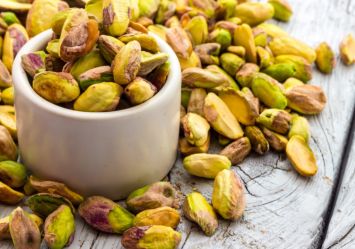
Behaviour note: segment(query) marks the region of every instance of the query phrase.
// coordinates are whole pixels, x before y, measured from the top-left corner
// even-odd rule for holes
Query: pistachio
[[[128,0],[103,0],[103,25],[107,33],[108,33],[112,36],[119,36],[125,33],[128,27],[129,23],[129,9],[130,1]]]
[[[188,107],[189,100],[191,95],[192,90],[189,88],[182,88],[181,91],[181,105],[186,108]]]
[[[269,44],[270,48],[272,52],[275,56],[282,55],[294,55],[302,57],[306,59],[309,63],[313,63],[314,62],[316,58],[316,54],[314,50],[306,44],[300,41],[288,36],[281,36],[283,37],[278,37],[273,39]]]
[[[59,195],[48,193],[39,193],[31,196],[27,199],[25,203],[33,212],[41,217],[45,218],[52,213],[59,207],[62,205],[66,205],[70,207],[74,214],[75,210],[71,202],[67,199],[66,198]]]
[[[181,234],[175,231],[171,228],[166,226],[156,225],[151,226],[145,226],[133,227],[124,232],[121,242],[124,248],[129,249],[143,248],[146,249],[150,248],[161,249],[173,249],[177,248],[181,240]]]
[[[317,55],[316,62],[317,68],[323,73],[327,74],[331,73],[333,69],[335,66],[336,61],[334,52],[332,50],[329,45],[325,42],[320,43],[316,49],[316,53]]]
[[[6,105],[0,105],[0,113],[4,113],[15,114],[15,110],[14,106]]]
[[[218,142],[221,146],[225,146],[231,143],[232,140],[228,138],[223,136],[223,135],[218,134]]]
[[[240,126],[237,120],[227,106],[216,94],[212,93],[208,93],[207,97],[205,99],[204,111],[205,117],[211,125],[217,132],[226,137],[232,139],[236,139],[243,136],[243,131]]]
[[[285,89],[286,90],[287,90],[295,86],[303,85],[305,84],[301,81],[295,78],[290,77],[292,78],[287,79],[284,83],[283,85]]]
[[[232,42],[232,35],[227,29],[221,28],[217,28],[210,32],[208,37],[208,41],[214,43],[219,43],[221,46],[221,50],[224,50],[230,46]]]
[[[241,163],[251,151],[251,146],[249,138],[245,137],[243,137],[236,140],[225,147],[220,153],[220,154],[225,156],[231,161],[232,165],[235,165]]]
[[[224,78],[219,77],[219,75],[215,73],[205,69],[197,68],[199,67],[195,67],[193,68],[189,68],[185,69],[182,73],[182,83],[190,87],[211,88],[221,85],[225,82]]]
[[[7,160],[9,161],[1,161],[0,164],[0,180],[4,183],[11,187],[16,188],[22,187],[26,182],[27,175],[26,172],[26,168],[20,163],[14,162],[16,161],[11,161]]]
[[[147,54],[147,52],[142,52],[142,55],[140,69],[138,73],[138,75],[143,76],[145,76],[149,74],[155,69],[166,63],[169,57],[168,56],[166,53],[163,53]]]
[[[14,141],[9,132],[4,126],[0,125],[0,161],[9,160],[16,161],[17,159],[17,147]],[[0,113],[0,115],[2,114],[4,113]]]
[[[188,113],[183,117],[181,121],[183,126],[184,133],[186,138],[189,143],[198,147],[203,145],[207,142],[209,134],[210,125],[208,123],[204,118],[197,114],[193,113]]]
[[[220,171],[224,169],[228,169],[231,167],[231,163],[228,158],[222,155],[212,154],[200,153],[198,154],[193,154],[185,157],[183,161],[183,165],[186,171],[190,174],[196,176],[213,179]]]
[[[180,105],[180,124],[182,119],[186,114],[187,114],[184,106],[182,105]]]
[[[22,3],[10,0],[2,0],[0,3],[0,12],[5,11],[12,11],[17,13],[21,13],[28,12],[28,11],[31,7],[31,4],[27,3]]]
[[[125,43],[127,43],[133,41],[138,41],[141,46],[142,50],[145,50],[150,52],[155,53],[159,52],[159,46],[155,38],[147,34],[141,33],[137,33],[139,34],[127,34],[120,36],[119,40]]]
[[[227,19],[233,17],[234,17],[235,13],[235,9],[238,1],[230,0],[219,0],[217,1],[218,3],[220,9],[221,7],[220,13],[221,11],[220,15],[224,18],[222,19]]]
[[[268,0],[269,4],[270,4],[273,6],[274,10],[274,14],[273,18],[274,18],[281,21],[288,22],[291,17],[293,13],[292,9],[287,0]]]
[[[274,61],[274,58],[271,52],[268,48],[264,48],[259,46],[257,47],[256,48],[257,62],[261,69],[262,68],[266,68],[272,65]]]
[[[264,30],[269,36],[273,38],[285,36],[288,36],[288,33],[278,26],[274,24],[270,23],[267,23],[265,22],[259,25],[258,24],[258,28],[260,28]]]
[[[27,33],[25,29],[22,25],[15,23],[11,25],[10,25],[7,30],[5,34],[3,45],[3,51],[2,60],[4,64],[10,72],[12,69],[12,65],[15,57],[24,44],[28,41],[29,38]]]
[[[149,25],[148,27],[148,30],[152,33],[153,33],[161,38],[162,40],[167,41],[166,34],[167,28],[165,26],[157,24],[153,25]]]
[[[219,92],[219,96],[224,102],[228,107],[238,121],[244,125],[253,125],[256,119],[259,115],[259,101],[252,93],[249,88],[244,87],[241,91],[236,91],[232,90]]]
[[[99,50],[95,49],[90,52],[84,56],[80,58],[72,64],[70,65],[69,69],[70,73],[74,76],[75,79],[79,80],[79,76],[85,72],[91,69],[98,67],[104,66],[107,64],[106,63],[104,59],[101,55]],[[63,71],[65,71],[64,68]]]
[[[218,226],[218,222],[217,217],[211,205],[207,201],[200,193],[196,192],[192,192],[186,196],[183,207],[184,215],[190,220],[198,224],[204,233],[209,236],[213,235],[216,230]]]
[[[179,223],[180,219],[180,215],[178,211],[177,210],[170,207],[162,207],[158,208],[145,210],[137,214],[135,218],[134,217],[133,225],[136,226],[143,226],[158,225],[167,226],[172,228],[176,228]]]
[[[3,90],[1,94],[2,102],[7,105],[14,105],[14,87],[12,86],[10,87],[9,87]],[[1,121],[1,117],[0,119]]]
[[[242,24],[235,29],[234,36],[234,45],[241,46],[245,47],[246,53],[246,60],[247,62],[256,63],[256,50],[254,38],[252,31],[252,30],[249,25],[245,24]]]
[[[128,84],[124,90],[125,94],[129,100],[131,104],[136,105],[140,104],[147,101],[148,100],[154,96],[157,91],[156,87],[151,83],[143,78],[137,77],[137,78],[132,81],[132,82]]]
[[[238,4],[236,7],[235,12],[235,16],[241,19],[243,23],[245,23],[251,26],[255,26],[267,20],[272,18],[274,14],[274,10],[273,6],[267,3],[253,2],[245,2],[247,3]]]
[[[7,129],[10,133],[13,139],[17,140],[17,133],[16,118],[14,114],[10,113],[0,113],[0,125],[1,125]]]
[[[74,217],[70,208],[66,205],[62,205],[48,216],[45,221],[44,230],[44,239],[48,247],[52,249],[63,248],[70,245],[74,235],[75,229],[75,224]]]
[[[165,63],[157,68],[151,73],[149,74],[147,78],[151,83],[155,85],[155,87],[159,90],[164,86],[167,80],[170,70],[170,62],[165,62]],[[143,67],[144,69],[144,64]],[[142,64],[141,65],[142,67]]]
[[[145,17],[151,18],[155,15],[158,10],[160,1],[156,0],[148,0],[144,1],[139,1],[138,4],[140,16]]]
[[[325,94],[321,87],[314,85],[298,85],[300,86],[295,86],[286,90],[285,94],[287,98],[288,102],[288,107],[294,110],[303,114],[309,114],[307,115],[317,114],[321,112],[324,108],[327,101]]]
[[[41,72],[42,72],[46,70],[45,63],[47,55],[46,54],[44,51],[39,51],[37,52],[33,52],[22,56],[21,58],[21,62],[22,66],[27,73],[32,77],[36,76],[34,75]]]
[[[16,249],[36,249],[40,248],[41,240],[41,234],[39,229],[35,222],[27,215],[21,207],[17,207],[10,215],[9,222],[9,227],[12,240],[13,244]]]
[[[233,76],[235,76],[237,72],[242,67],[245,62],[244,59],[243,59],[236,55],[232,53],[223,53],[220,57],[222,68],[228,73]]]
[[[298,135],[293,135],[295,136],[292,136],[287,144],[286,151],[287,156],[293,166],[297,172],[303,176],[312,176],[316,174],[318,169],[316,159],[312,151],[308,146],[306,141],[302,137]]]
[[[5,34],[8,27],[8,26],[4,19],[0,16],[0,33],[1,37],[0,35],[2,41],[1,42],[2,45],[3,40],[2,35]],[[2,51],[2,47],[1,45],[0,55],[1,55]]]
[[[201,88],[195,88],[193,89],[192,89],[188,104],[187,109],[188,112],[195,113],[203,117],[204,116],[204,112],[203,110],[205,97],[207,96],[207,93],[205,89]]]
[[[152,19],[146,16],[140,16],[137,20],[136,22],[145,27],[147,27],[154,24]],[[176,18],[178,17],[174,16],[170,18],[169,18],[166,23],[167,26],[169,26],[168,24],[169,20],[175,17]],[[178,18],[177,21],[179,24]]]
[[[262,131],[271,148],[272,148],[276,151],[281,152],[281,151],[285,151],[288,141],[286,137],[277,133],[274,132],[264,127],[263,127]]]
[[[187,31],[191,38],[192,43],[194,46],[205,43],[207,41],[208,37],[208,26],[206,18],[202,16],[195,16],[188,22],[184,28]]]
[[[287,112],[283,110],[275,109],[265,109],[260,115],[257,119],[257,122],[261,124],[267,128],[278,133],[285,134],[289,131],[291,118],[291,115]]]
[[[9,205],[13,205],[20,202],[24,197],[24,195],[20,192],[17,191],[11,188],[11,187],[0,181],[0,203],[8,204]]]
[[[12,84],[12,77],[9,71],[6,66],[5,66],[1,60],[0,61],[0,87],[2,88],[6,87],[10,87]]]
[[[249,139],[253,149],[255,152],[261,155],[265,154],[269,149],[269,144],[265,137],[261,131],[257,126],[247,126],[245,129],[245,134]]]
[[[249,87],[250,89],[254,76],[260,71],[259,66],[253,63],[245,63],[236,74],[236,78],[239,84],[244,87]]]
[[[168,43],[174,51],[179,58],[188,59],[192,52],[192,44],[186,31],[180,27],[171,27],[173,28],[169,28],[166,32],[166,38]]]
[[[91,15],[95,16],[95,17],[100,24],[104,23],[103,22],[103,0],[87,0],[86,5],[85,3],[85,8],[86,12],[90,14]]]
[[[107,82],[111,82],[113,81],[113,77],[112,70],[110,66],[100,66],[89,70],[83,73],[78,77],[79,85],[82,90],[85,90],[90,86],[97,83]]]
[[[197,54],[193,50],[190,55],[187,59],[179,57],[178,57],[180,64],[181,69],[182,71],[188,68],[197,67],[201,68],[201,63],[200,59]]]
[[[289,78],[295,76],[296,72],[296,70],[295,66],[291,63],[278,63],[276,64],[270,65],[270,66],[263,70],[261,71],[266,74],[267,74],[275,79],[280,82],[284,82],[285,81]]]
[[[305,59],[303,57],[292,55],[280,55],[275,58],[275,63],[286,63],[293,64],[295,68],[295,73],[293,77],[294,77],[301,80],[306,83],[310,80],[312,79],[312,67],[310,63]]]
[[[47,55],[45,59],[45,69],[46,71],[61,72],[63,69],[65,64],[62,60],[57,57],[55,57],[51,55]]]
[[[342,41],[339,46],[339,47],[341,58],[344,64],[349,65],[354,64],[355,62],[355,39],[352,34],[348,34]]]
[[[189,2],[189,5],[196,10],[201,13],[201,12],[209,18],[211,18],[215,15],[217,7],[218,7],[217,3],[215,1],[205,0],[193,0]]]
[[[255,44],[255,46],[266,47],[268,43],[268,35],[262,28],[258,27],[254,27],[252,30],[254,38]]]
[[[222,91],[235,90],[235,91],[240,89],[236,82],[228,73],[218,66],[216,65],[210,65],[206,67],[207,70],[213,73],[217,76],[222,80],[224,81],[224,83],[218,86],[211,89],[212,92],[218,93]]]
[[[104,57],[107,62],[111,64],[117,54],[120,50],[125,44],[119,40],[113,37],[105,35],[100,35],[98,41],[98,46],[100,50],[101,55]]]
[[[59,56],[59,52],[60,48],[59,47],[59,39],[55,39],[50,41],[49,41],[47,45],[46,50],[49,54],[50,55],[56,58],[60,58]]]
[[[115,82],[122,85],[126,85],[130,82],[135,79],[138,73],[140,68],[141,58],[141,47],[138,41],[131,41],[121,48],[114,60],[112,65]]]
[[[227,49],[227,51],[235,54],[242,58],[245,58],[246,53],[246,49],[242,46],[229,46]]]
[[[311,135],[310,133],[310,129],[309,124],[306,118],[303,117],[293,113],[291,121],[291,126],[288,135],[289,140],[292,136],[297,135],[298,135],[304,138],[305,141],[308,142]]]
[[[58,12],[52,16],[51,22],[51,26],[50,26],[55,34],[59,36],[61,35],[62,29],[66,20],[71,12],[72,12],[72,9],[70,8],[62,11]]]
[[[254,78],[251,85],[252,91],[256,97],[258,97],[262,103],[263,102],[266,106],[273,108],[275,108],[284,109],[287,105],[287,100],[284,94],[283,93],[283,86],[275,80],[269,76],[265,74],[261,73],[257,73]]]
[[[155,21],[155,23],[162,24],[175,14],[176,7],[176,3],[172,1],[168,0],[162,0],[164,1],[160,1],[158,10],[156,14]]]
[[[190,144],[185,137],[179,139],[179,149],[181,153],[182,154],[186,156],[193,154],[200,153],[205,153],[208,151],[210,143],[210,135],[209,135],[207,140],[206,143],[201,146],[197,147]]]

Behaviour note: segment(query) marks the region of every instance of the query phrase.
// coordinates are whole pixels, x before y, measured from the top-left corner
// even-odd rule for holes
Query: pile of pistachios
[[[125,108],[142,103],[152,97],[165,83],[169,70],[166,54],[160,52],[156,41],[147,34],[147,30],[156,34],[169,43],[179,58],[182,70],[181,136],[179,143],[180,153],[184,155],[183,166],[190,175],[214,180],[211,205],[202,194],[195,191],[184,196],[182,211],[185,217],[198,225],[206,235],[212,236],[218,227],[218,214],[222,219],[237,220],[242,216],[246,205],[243,183],[230,166],[240,164],[252,151],[262,155],[272,149],[277,152],[284,152],[297,172],[304,176],[311,176],[317,173],[316,159],[308,143],[311,135],[308,120],[301,115],[316,115],[324,109],[327,97],[319,86],[311,85],[313,62],[323,74],[330,74],[335,66],[335,54],[325,41],[315,49],[292,37],[279,27],[266,21],[272,18],[288,22],[292,15],[292,7],[284,0],[270,0],[266,3],[236,0],[129,0],[0,0],[0,84],[2,103],[0,107],[0,202],[9,205],[24,204],[33,212],[29,213],[18,206],[10,215],[0,219],[0,240],[12,239],[15,248],[40,248],[42,237],[50,249],[64,248],[72,243],[75,231],[75,211],[93,228],[106,233],[122,234],[121,244],[126,248],[145,248],[168,249],[178,248],[182,235],[175,230],[180,222],[180,193],[168,182],[157,182],[132,192],[122,206],[102,196],[83,197],[62,183],[38,178],[29,174],[24,165],[17,162],[18,153],[11,69],[14,57],[29,38],[51,28],[55,34],[44,50],[23,56],[22,64],[32,81],[34,91],[49,101],[67,108],[83,111],[110,111]],[[340,55],[345,65],[355,64],[355,38],[348,34],[340,44]],[[222,148],[220,154],[207,154],[212,138],[217,138]]]

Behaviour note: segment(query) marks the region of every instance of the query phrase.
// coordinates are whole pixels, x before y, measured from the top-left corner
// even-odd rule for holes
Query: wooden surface
[[[252,155],[241,164],[233,168],[241,177],[245,184],[247,196],[247,208],[242,220],[235,222],[220,221],[219,228],[213,237],[205,237],[195,225],[183,219],[178,229],[183,235],[179,248],[189,249],[208,248],[254,248],[258,249],[293,248],[355,248],[355,195],[353,190],[355,186],[355,150],[354,145],[347,160],[342,160],[345,149],[354,143],[354,139],[348,139],[355,101],[355,67],[345,67],[337,57],[337,70],[330,76],[325,76],[315,71],[312,84],[321,85],[326,92],[329,101],[322,114],[308,118],[311,124],[312,136],[310,144],[315,153],[319,167],[318,175],[308,179],[298,176],[284,156],[269,152],[266,156]],[[313,46],[326,40],[337,53],[340,40],[349,32],[355,32],[355,0],[289,0],[295,11],[290,23],[280,25],[291,34]],[[119,236],[102,234],[95,231],[78,219],[77,223],[75,240],[69,248],[99,249],[104,248],[121,248]],[[191,177],[183,170],[180,158],[169,175],[170,180],[185,194],[196,188],[210,200],[212,187],[212,181]],[[0,206],[0,217],[7,215],[13,208]],[[0,248],[8,249],[12,248],[11,242],[0,242]],[[344,173],[341,183],[338,176],[340,172]],[[217,146],[210,150],[217,152],[221,149]]]

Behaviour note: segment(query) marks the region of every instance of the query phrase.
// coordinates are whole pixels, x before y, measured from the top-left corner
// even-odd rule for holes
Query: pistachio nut
[[[189,37],[187,33],[183,28],[179,27],[173,27],[166,30],[166,38],[168,43],[174,51],[178,57],[179,58],[188,59],[192,52],[192,44]]]
[[[97,83],[107,82],[111,82],[113,81],[113,77],[112,70],[110,66],[100,66],[89,70],[79,75],[78,79],[80,88],[83,90],[85,90],[90,86]]]
[[[133,221],[133,226],[145,226],[158,225],[167,226],[172,228],[176,228],[180,221],[180,215],[178,211],[177,210],[170,207],[162,207],[158,208],[145,210],[137,214]]]
[[[26,182],[27,177],[26,168],[20,163],[14,162],[16,161],[12,161],[6,160],[8,161],[1,161],[0,164],[0,181],[1,181],[9,186],[13,188],[18,188],[23,186]]]
[[[181,153],[182,154],[186,156],[193,154],[200,153],[205,153],[208,151],[210,143],[210,135],[209,135],[207,140],[206,143],[199,147],[191,145],[187,140],[185,137],[179,139],[179,150]]]
[[[256,63],[256,48],[254,38],[252,31],[252,30],[249,25],[245,24],[242,24],[235,29],[234,36],[234,45],[244,47],[246,51],[246,60],[247,62]]]
[[[310,115],[319,113],[324,109],[327,99],[324,92],[321,87],[314,85],[298,85],[300,86],[295,86],[286,90],[285,95],[288,101],[288,107],[300,113]]]
[[[4,183],[0,181],[0,203],[8,204],[9,205],[13,205],[18,203],[24,198],[24,194],[13,189],[11,187]]]
[[[7,88],[2,91],[1,96],[2,102],[6,105],[14,105],[14,87],[12,86]],[[0,117],[0,121],[1,123],[1,119]]]
[[[145,76],[149,74],[155,69],[166,63],[169,57],[168,56],[166,53],[158,53],[152,54],[142,51],[142,55],[140,68],[138,74],[140,76]]]
[[[60,58],[50,55],[46,55],[45,62],[45,69],[46,71],[61,72],[63,70],[65,63]]]
[[[136,23],[138,23],[143,26],[146,27],[147,27],[154,24],[152,19],[148,17],[144,16],[140,16],[136,21]],[[168,23],[172,18],[176,18],[177,19],[177,23],[179,23],[179,22],[176,16],[174,16],[170,18],[166,21],[166,26],[169,27]]]
[[[268,34],[261,28],[257,26],[252,29],[253,34],[255,43],[255,46],[266,47],[268,43]]]
[[[245,129],[245,134],[249,139],[251,144],[254,151],[259,154],[262,155],[269,151],[269,144],[261,130],[256,126],[247,126]]]
[[[293,77],[298,79],[306,83],[310,80],[312,79],[312,66],[307,60],[302,57],[293,55],[280,55],[275,58],[275,63],[284,63],[293,64],[295,68],[295,73]]]
[[[85,8],[86,12],[90,14],[91,15],[95,16],[95,17],[100,24],[104,23],[103,22],[103,0],[86,0]]]
[[[331,48],[326,42],[322,42],[316,49],[317,58],[316,59],[316,64],[318,69],[323,73],[327,74],[331,73],[335,66],[336,60],[335,55]]]
[[[70,207],[72,211],[72,213],[75,213],[75,210],[71,202],[67,199],[66,198],[59,195],[48,193],[39,193],[31,196],[27,199],[25,203],[33,212],[41,217],[45,218],[52,213],[59,207],[62,205],[66,205]]]
[[[179,232],[175,231],[170,227],[158,225],[154,225],[152,226],[145,226],[133,227],[124,232],[121,242],[124,248],[129,249],[143,248],[146,249],[150,248],[159,249],[173,249],[177,248],[181,240],[181,235]]]
[[[234,17],[235,13],[235,9],[238,2],[239,1],[229,0],[218,0],[217,2],[219,6],[220,10],[221,8],[219,15],[222,16],[223,19],[228,19],[232,17]]]
[[[309,124],[306,118],[303,117],[293,113],[291,121],[291,126],[288,135],[289,140],[292,136],[297,135],[298,135],[304,138],[305,141],[308,142],[311,136]]]
[[[200,59],[197,54],[196,52],[192,51],[190,55],[187,59],[179,57],[178,58],[180,65],[180,67],[182,71],[188,68],[194,67],[198,67],[201,68],[201,63]]]
[[[24,186],[23,185],[23,190],[26,196],[30,196],[36,193],[36,190],[32,187],[28,178],[27,179],[27,180]]]
[[[232,53],[223,53],[220,57],[221,65],[224,70],[228,73],[233,76],[237,75],[236,74],[243,65],[245,63],[244,59],[243,59],[236,55]]]
[[[103,0],[102,6],[103,10],[103,25],[106,32],[112,36],[119,36],[125,33],[128,27],[129,23],[129,11],[130,1],[128,0]]]
[[[56,58],[60,58],[59,56],[59,52],[60,48],[59,47],[59,39],[55,39],[50,41],[49,41],[47,45],[46,50],[49,54],[50,55]]]
[[[272,5],[274,9],[274,13],[273,18],[274,18],[281,21],[288,22],[291,17],[293,13],[292,9],[290,5],[287,0],[268,0],[268,3]]]
[[[282,55],[294,55],[302,57],[306,59],[309,63],[313,63],[316,59],[316,52],[310,47],[306,44],[298,40],[288,36],[281,36],[283,37],[278,37],[273,39],[269,44],[270,48],[272,52],[275,56]]]
[[[8,27],[7,23],[5,22],[1,16],[0,17],[0,31],[1,43],[0,52],[0,56],[2,53],[2,49],[3,39],[2,35],[4,35],[5,34]]]
[[[237,90],[237,91],[232,90],[226,91],[220,91],[219,96],[224,102],[228,107],[238,121],[239,122],[244,125],[253,125],[256,119],[259,115],[259,101],[252,93],[249,88],[244,87],[241,91]]]
[[[209,18],[212,18],[215,14],[218,6],[217,2],[208,0],[193,0],[189,1],[190,8],[191,7],[195,9],[199,12],[201,12]]]
[[[140,77],[138,77],[135,79],[126,86],[124,90],[125,96],[127,97],[131,104],[136,105],[140,104],[147,101],[148,100],[154,96],[157,91],[157,89],[153,84],[146,80]]]
[[[155,24],[153,25],[149,25],[147,29],[149,30],[149,32],[153,33],[161,38],[162,40],[167,41],[166,34],[167,28],[164,26],[159,24]]]
[[[118,39],[115,38],[111,36],[104,35],[100,35],[98,41],[98,46],[101,54],[105,59],[107,62],[111,64],[117,54],[120,50],[125,44]]]
[[[133,41],[138,41],[140,45],[142,50],[148,51],[154,53],[156,53],[160,51],[159,46],[155,38],[150,35],[142,33],[133,34],[135,33],[131,34],[126,34],[119,37],[119,40],[125,43],[127,43]]]
[[[285,134],[289,131],[291,119],[291,115],[287,112],[283,110],[277,109],[265,109],[260,115],[257,119],[256,121],[260,124],[271,130],[281,134]]]
[[[262,131],[271,148],[278,152],[285,151],[287,143],[288,143],[288,139],[284,136],[270,130],[264,127],[263,127]]]
[[[256,48],[257,62],[261,69],[262,68],[266,68],[272,65],[274,61],[274,58],[271,52],[268,48],[269,47],[264,48],[259,46],[257,47]]]
[[[2,88],[6,87],[10,87],[12,84],[12,77],[9,71],[6,66],[5,66],[1,60],[0,61],[0,87]]]
[[[255,26],[263,22],[272,18],[274,14],[274,10],[273,6],[267,3],[255,2],[245,2],[247,3],[238,4],[235,9],[235,16],[241,19],[243,23],[245,23],[251,26]]]
[[[52,16],[51,17],[51,23],[50,21],[51,26],[50,26],[55,34],[59,36],[61,35],[62,29],[66,20],[73,9],[69,8],[62,11],[58,12]],[[74,10],[75,12],[75,9]]]
[[[138,73],[140,68],[141,58],[141,47],[139,41],[131,41],[121,48],[117,55],[116,55],[112,65],[113,73],[115,82],[121,85],[126,85],[135,79]]]
[[[12,240],[13,244],[16,249],[36,249],[40,248],[41,240],[41,234],[39,229],[35,222],[27,215],[21,207],[17,207],[10,215],[9,220],[9,227]]]
[[[14,106],[6,105],[0,105],[0,113],[4,113],[15,114],[15,110]]]
[[[250,141],[248,137],[242,137],[227,145],[220,153],[220,154],[225,156],[231,161],[232,165],[235,165],[241,163],[249,154],[251,150],[251,145]]]
[[[218,134],[218,142],[221,146],[225,146],[231,143],[232,140],[228,138],[223,136],[223,135]]]
[[[28,12],[31,7],[31,4],[29,3],[21,3],[17,1],[9,0],[2,0],[0,3],[0,12],[5,11],[12,11],[18,13],[24,13]]]
[[[268,35],[269,36],[273,38],[284,36],[288,36],[288,33],[285,31],[280,27],[272,23],[269,23],[265,22],[259,25],[258,24],[258,28],[260,28],[264,30]]]
[[[235,91],[240,89],[236,82],[228,73],[218,66],[216,65],[210,65],[206,67],[207,70],[213,73],[217,76],[222,80],[224,81],[224,83],[211,89],[212,92],[218,93],[222,91],[235,90]]]
[[[104,59],[101,55],[99,50],[95,49],[90,52],[73,63],[72,63],[68,69],[72,75],[77,80],[79,80],[79,76],[89,70],[98,67],[104,66],[106,65],[106,61]],[[63,71],[65,71],[64,68]]]
[[[147,79],[153,84],[154,84],[158,91],[159,90],[165,85],[170,71],[170,62],[168,61],[156,68],[153,72],[148,75]],[[141,65],[142,67],[142,64]],[[143,67],[144,69],[144,66]]]
[[[203,117],[204,115],[204,109],[203,111],[204,105],[204,101],[207,94],[206,90],[202,88],[196,88],[192,89],[188,104],[187,109],[188,112],[191,113],[195,113]]]
[[[212,236],[216,230],[218,226],[218,222],[217,217],[211,205],[207,201],[202,194],[196,192],[192,192],[186,196],[183,206],[183,211],[185,216],[190,220],[198,224],[204,233],[209,236]]]
[[[16,161],[17,159],[17,147],[10,133],[4,126],[0,125],[0,161],[9,160]],[[0,113],[0,115],[2,114],[4,113]]]
[[[182,83],[187,86],[192,87],[207,88],[211,88],[216,87],[225,83],[225,79],[220,77],[217,73],[209,71],[209,70],[196,67],[192,68],[189,68],[185,69],[182,73]]]
[[[146,17],[151,18],[155,15],[158,10],[160,2],[161,1],[155,0],[147,0],[145,1],[138,1],[139,12],[141,17]]]
[[[205,99],[204,110],[204,115],[207,120],[216,131],[222,135],[228,138],[232,139],[236,139],[243,136],[243,131],[239,124],[237,120],[227,106],[216,94],[209,92]]]
[[[206,42],[208,38],[208,26],[206,18],[202,16],[195,16],[188,22],[184,28],[190,36],[191,37],[191,41],[193,45],[194,46],[202,44]]]
[[[38,52],[34,52],[26,54],[21,57],[21,63],[24,70],[32,77],[36,76],[34,75],[41,72],[42,72],[46,70],[46,66],[45,64],[47,55],[46,54],[44,51],[36,51]]]
[[[266,74],[267,74],[275,79],[280,82],[284,82],[285,81],[289,78],[294,77],[296,73],[296,69],[294,64],[290,63],[279,63],[271,65],[263,70],[261,71]]]
[[[208,41],[212,43],[219,43],[221,46],[221,50],[224,50],[230,46],[232,42],[232,35],[234,35],[230,33],[229,30],[222,28],[217,28],[210,32],[208,37]]]
[[[12,65],[15,57],[24,44],[28,41],[29,38],[27,33],[24,27],[20,24],[14,23],[8,27],[7,31],[6,31],[3,43],[3,49],[2,60],[4,64],[10,72],[12,69]]]
[[[348,34],[341,42],[339,46],[340,54],[342,60],[344,64],[349,65],[354,64],[355,62],[355,39],[352,34]]]
[[[286,90],[287,90],[295,86],[304,85],[304,83],[302,81],[295,78],[290,77],[292,78],[287,79],[284,83],[283,85],[285,89]]]
[[[298,135],[293,135],[295,136],[292,136],[287,144],[286,149],[286,153],[287,157],[297,172],[303,176],[312,176],[316,174],[318,168],[317,164],[316,159],[311,149],[307,144],[307,143],[302,137]]]
[[[209,136],[209,132],[210,126],[206,120],[202,117],[199,115],[195,113],[188,113],[181,120],[184,132],[186,138],[189,143],[198,147],[202,146],[203,145],[207,142]]]
[[[184,158],[183,163],[184,168],[189,174],[205,178],[213,179],[221,170],[225,169],[229,169],[231,166],[231,162],[226,156],[215,154],[197,153],[199,154],[193,154],[188,156]]]
[[[192,90],[190,89],[192,88],[184,88],[184,86],[181,90],[181,105],[186,108],[188,107],[188,105]]]
[[[158,10],[155,17],[155,23],[162,24],[175,14],[176,7],[176,3],[173,1],[167,0],[163,0],[161,1],[160,1]]]
[[[15,115],[11,113],[7,113],[3,112],[4,113],[0,113],[0,125],[1,125],[7,129],[10,133],[13,139],[16,140],[17,140],[17,132],[16,119]]]
[[[248,87],[250,88],[255,75],[259,72],[260,69],[259,66],[253,63],[245,63],[236,74],[236,78],[239,84],[243,87]]]
[[[242,46],[229,46],[227,49],[228,52],[233,53],[237,55],[242,58],[245,58],[246,53],[246,49]]]

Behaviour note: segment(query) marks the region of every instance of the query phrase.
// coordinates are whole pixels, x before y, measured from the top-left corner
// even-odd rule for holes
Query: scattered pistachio
[[[297,135],[301,136],[307,143],[309,140],[311,135],[310,134],[310,129],[309,124],[306,118],[303,117],[296,114],[293,114],[292,116],[290,129],[288,133],[288,138],[290,139],[292,136]]]
[[[9,132],[4,126],[0,125],[0,161],[9,160],[16,161],[17,157],[17,147],[14,141]],[[3,114],[5,113],[0,113],[0,115]]]
[[[278,152],[285,151],[288,141],[286,137],[270,130],[264,127],[263,127],[262,131],[271,148]]]
[[[0,181],[1,181],[11,187],[16,188],[22,187],[26,182],[27,174],[25,166],[20,163],[18,163],[14,161],[1,161],[0,164]]]
[[[350,65],[355,63],[355,39],[352,34],[348,34],[342,41],[339,46],[341,58],[345,65]]]
[[[317,56],[316,61],[317,68],[323,73],[327,74],[331,73],[335,66],[336,60],[335,55],[331,48],[330,47],[326,42],[323,42],[317,47],[316,52]]]
[[[7,185],[0,181],[0,203],[2,203],[12,205],[19,203],[24,197],[24,195],[20,192],[17,191],[13,189]]]
[[[180,219],[180,215],[178,211],[177,210],[170,207],[162,207],[158,208],[145,210],[137,214],[133,221],[133,226],[143,226],[160,225],[167,226],[172,228],[176,228],[179,223]]]
[[[283,110],[277,109],[265,109],[260,115],[257,119],[257,123],[261,124],[267,128],[278,133],[285,134],[288,132],[290,127],[291,115],[287,112]]]
[[[232,165],[235,165],[241,163],[251,151],[251,145],[250,141],[247,137],[243,137],[236,140],[225,147],[220,153],[221,155],[225,156],[231,161]]]
[[[293,12],[291,7],[287,1],[288,0],[268,0],[269,3],[273,6],[274,10],[274,14],[273,18],[274,18],[281,21],[288,22],[291,17]]]

